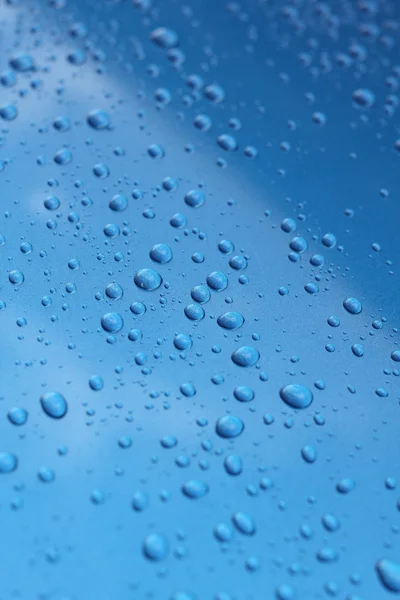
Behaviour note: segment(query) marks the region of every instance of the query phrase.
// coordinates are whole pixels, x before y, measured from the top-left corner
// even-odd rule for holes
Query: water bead
[[[307,445],[303,447],[301,451],[301,455],[305,462],[310,463],[312,463],[316,461],[317,455],[316,451],[314,447],[309,445]]]
[[[236,140],[232,135],[226,134],[221,134],[217,139],[218,146],[225,151],[233,151],[237,150],[238,145]]]
[[[48,196],[44,201],[44,205],[46,209],[52,211],[57,210],[60,206],[60,200],[55,196]]]
[[[179,213],[176,213],[170,220],[170,225],[174,227],[175,228],[182,228],[186,226],[187,222],[186,218],[183,214]]]
[[[364,354],[364,349],[362,345],[358,343],[355,343],[351,348],[353,354],[357,357],[362,357]]]
[[[241,434],[244,428],[244,424],[242,420],[238,417],[231,415],[226,415],[218,420],[216,424],[216,432],[220,437],[228,439],[235,438]]]
[[[292,250],[298,253],[300,253],[304,252],[307,248],[307,244],[306,240],[302,237],[297,236],[292,239],[289,245]]]
[[[343,494],[347,494],[351,492],[355,487],[355,483],[353,479],[349,478],[344,478],[337,483],[336,488],[339,493]]]
[[[176,32],[168,28],[164,27],[160,27],[152,30],[150,37],[153,43],[161,48],[165,49],[169,49],[173,48],[177,46],[179,42],[178,36]]]
[[[234,245],[231,241],[227,240],[221,240],[218,244],[218,249],[224,254],[228,254],[232,253],[234,249]]]
[[[9,280],[11,284],[15,285],[19,285],[23,284],[25,279],[23,274],[21,271],[17,270],[11,270],[9,274]]]
[[[95,375],[94,375],[89,378],[89,387],[94,391],[98,391],[102,390],[104,386],[104,382],[101,376]]]
[[[375,94],[371,90],[364,88],[360,88],[353,91],[352,97],[353,103],[362,108],[371,108],[375,103]]]
[[[198,304],[190,304],[185,307],[184,312],[187,318],[193,321],[199,321],[203,319],[205,315],[205,312],[203,308]]]
[[[380,580],[387,590],[392,592],[399,593],[400,591],[400,564],[390,560],[386,559],[382,559],[377,562],[375,567]]]
[[[340,324],[340,320],[338,317],[334,316],[330,316],[327,320],[327,322],[330,326],[335,328],[339,326]]]
[[[400,362],[400,350],[396,350],[391,353],[391,359],[396,362]]]
[[[206,280],[207,284],[212,290],[217,291],[222,291],[226,288],[228,284],[228,280],[227,276],[223,273],[219,271],[214,271],[207,276]]]
[[[90,111],[87,117],[87,122],[89,126],[96,130],[102,130],[108,128],[110,124],[110,120],[109,116],[105,111],[98,109]]]
[[[234,363],[238,366],[245,367],[250,367],[256,364],[260,357],[258,350],[251,346],[244,346],[232,352],[231,358]]]
[[[138,315],[142,315],[146,313],[146,306],[141,302],[133,302],[130,307],[130,310],[133,314]]]
[[[14,425],[19,426],[24,425],[27,421],[28,417],[28,413],[24,408],[20,407],[15,407],[11,409],[10,409],[7,415],[8,418],[10,422]]]
[[[156,534],[150,534],[144,539],[142,548],[145,556],[152,561],[160,561],[166,558],[168,551],[168,544],[166,540],[163,536]]]
[[[290,384],[281,388],[279,393],[281,398],[285,403],[293,408],[298,409],[303,409],[307,407],[312,403],[313,399],[313,395],[311,391],[306,387],[302,385],[298,384]]]
[[[255,395],[254,391],[249,387],[247,386],[239,386],[234,389],[234,397],[239,401],[245,403],[252,401],[254,399]]]
[[[327,233],[322,237],[322,241],[321,239],[323,245],[329,248],[331,248],[335,247],[336,243],[336,237],[331,233]]]
[[[93,173],[96,177],[100,179],[104,179],[108,177],[110,173],[108,166],[102,163],[96,163],[93,168]]]
[[[34,61],[31,55],[23,53],[17,53],[11,57],[9,62],[11,67],[16,71],[21,72],[26,72],[32,70],[34,67]]]
[[[182,491],[184,495],[191,499],[198,499],[203,497],[207,494],[209,489],[207,484],[200,480],[190,480],[184,483],[182,487]]]
[[[210,300],[211,296],[211,294],[209,290],[206,286],[202,285],[199,285],[192,288],[191,292],[191,296],[194,301],[200,304],[202,304],[206,303]]]
[[[119,313],[113,312],[104,314],[101,318],[101,325],[104,330],[110,333],[115,333],[121,330],[124,324],[123,319]]]
[[[11,121],[13,120],[17,117],[18,113],[17,107],[13,104],[5,104],[0,107],[0,118],[6,121]]]
[[[112,197],[112,198],[109,203],[109,208],[114,211],[116,212],[120,212],[126,209],[128,205],[128,200],[126,196],[122,194],[117,194]]]
[[[243,256],[238,256],[240,255],[232,257],[229,261],[229,266],[234,269],[237,270],[242,270],[246,269],[248,264],[247,259]]]
[[[224,463],[224,467],[226,471],[229,475],[235,476],[240,475],[243,469],[242,459],[237,455],[229,455],[225,458]]]
[[[180,390],[183,395],[187,397],[192,397],[196,394],[196,390],[193,384],[189,383],[184,383],[180,385]]]
[[[162,279],[161,275],[152,269],[146,268],[140,270],[135,273],[134,278],[134,282],[136,286],[143,290],[149,291],[153,291],[159,288],[162,283]]]
[[[57,392],[47,392],[40,397],[40,401],[43,411],[50,417],[54,419],[59,419],[63,418],[66,414],[68,410],[68,406],[64,396]]]
[[[244,317],[240,313],[232,311],[234,312],[227,312],[219,316],[217,320],[218,325],[222,328],[229,330],[235,330],[239,328],[244,324]]]
[[[111,299],[120,299],[123,295],[123,288],[117,283],[113,282],[113,283],[108,284],[105,290],[106,296]]]
[[[160,264],[164,264],[170,262],[172,258],[172,251],[170,247],[166,244],[161,243],[153,246],[150,251],[149,255],[152,260]]]
[[[241,533],[248,536],[254,535],[256,531],[255,523],[252,517],[248,514],[244,512],[236,512],[232,517],[232,521],[236,529]]]
[[[174,338],[173,342],[175,347],[179,350],[181,350],[181,351],[190,349],[192,345],[192,340],[190,336],[185,334],[177,334]]]
[[[18,460],[17,456],[11,453],[7,452],[0,452],[0,474],[7,474],[12,472],[16,470],[18,466]]]
[[[205,199],[204,193],[202,191],[198,190],[191,190],[186,194],[184,199],[186,204],[191,207],[193,208],[197,208],[201,207],[204,203]]]
[[[362,309],[362,307],[361,303],[358,299],[350,297],[345,300],[344,299],[343,305],[346,310],[351,314],[357,315],[357,314],[361,313]]]
[[[289,233],[293,232],[296,228],[296,224],[294,220],[290,218],[285,218],[281,223],[281,228],[283,232]]]

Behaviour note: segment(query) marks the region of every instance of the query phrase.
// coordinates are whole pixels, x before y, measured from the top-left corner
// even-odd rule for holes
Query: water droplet
[[[232,517],[232,521],[236,529],[242,534],[250,536],[255,534],[256,530],[255,522],[252,517],[248,514],[244,512],[236,512]]]
[[[164,264],[169,262],[172,258],[172,251],[170,247],[166,244],[161,243],[153,246],[149,253],[152,260],[160,264]]]
[[[54,419],[60,419],[64,417],[67,412],[68,408],[67,403],[65,399],[60,393],[56,392],[47,392],[40,397],[41,406],[45,413],[50,417]]]
[[[182,487],[182,491],[184,495],[191,499],[198,499],[204,497],[208,492],[208,487],[206,483],[200,480],[188,480]]]
[[[382,559],[376,563],[376,570],[380,579],[382,583],[389,591],[394,592],[400,592],[400,565],[393,561],[386,559]]]
[[[313,395],[311,391],[303,385],[297,384],[290,384],[281,388],[279,393],[282,400],[287,404],[293,408],[298,409],[306,408],[310,405],[313,400]]]
[[[5,474],[10,473],[17,469],[18,465],[18,460],[17,456],[11,453],[7,452],[0,452],[0,474]]]
[[[151,32],[151,40],[158,46],[164,49],[169,49],[173,48],[177,46],[179,42],[178,36],[176,32],[170,29],[164,27],[160,27],[155,29]]]
[[[109,203],[109,208],[115,212],[120,212],[126,209],[128,205],[128,200],[126,196],[122,194],[117,194],[112,197],[112,198]]]
[[[258,350],[251,346],[244,346],[232,352],[231,358],[234,363],[239,366],[244,367],[250,367],[256,364],[260,357]]]
[[[94,129],[99,130],[105,129],[109,127],[110,123],[110,119],[108,114],[104,110],[97,109],[90,112],[87,117],[87,121],[88,125]]]
[[[236,475],[242,474],[241,473],[243,469],[242,459],[237,455],[229,455],[225,458],[224,462],[224,466],[227,473],[233,476],[238,476]]]
[[[24,283],[24,276],[22,272],[18,270],[12,270],[9,274],[9,281],[14,285],[20,285]]]
[[[159,288],[162,283],[162,279],[161,275],[152,269],[146,268],[140,270],[135,273],[134,277],[134,281],[137,286],[141,289],[148,291],[153,291]]]
[[[124,324],[123,319],[119,313],[113,312],[104,314],[101,318],[101,325],[104,330],[111,333],[115,333],[121,330]]]
[[[143,544],[143,552],[145,556],[149,559],[153,561],[160,561],[166,558],[168,551],[168,545],[167,541],[163,536],[156,534],[150,534],[144,539]]]
[[[307,445],[303,447],[301,451],[301,455],[305,462],[310,463],[311,463],[315,462],[317,458],[317,454],[315,449],[313,446]]]
[[[362,307],[361,303],[358,299],[350,297],[345,300],[344,299],[343,305],[346,310],[350,313],[355,315],[361,313],[362,309]]]
[[[243,325],[244,321],[244,317],[240,313],[236,312],[227,312],[218,317],[217,322],[219,326],[225,329],[230,330],[235,330],[239,328]]]
[[[254,392],[250,387],[244,386],[239,386],[235,388],[234,393],[235,398],[239,401],[245,403],[249,402],[253,400],[255,396]]]
[[[191,190],[186,194],[184,199],[186,204],[191,207],[193,208],[197,208],[201,207],[204,203],[205,199],[204,193],[202,191],[198,190]]]
[[[94,375],[89,378],[89,387],[94,391],[98,391],[102,390],[104,386],[104,382],[101,376],[95,375]]]
[[[218,420],[216,424],[216,432],[220,437],[229,439],[239,436],[242,432],[244,428],[244,424],[242,420],[238,417],[231,415],[225,415]]]
[[[20,407],[13,407],[8,413],[8,418],[11,423],[18,426],[24,425],[27,421],[28,417],[28,413],[24,408]]]

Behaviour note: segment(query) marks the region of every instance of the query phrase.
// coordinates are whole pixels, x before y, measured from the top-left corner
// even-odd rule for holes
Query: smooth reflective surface
[[[1,3],[0,133],[0,373],[1,599],[45,600],[227,600],[302,599],[384,600],[400,592],[400,522],[398,434],[400,383],[398,240],[400,167],[399,88],[400,9],[396,1],[340,0],[332,4],[307,0],[212,3],[171,1],[9,0]]]

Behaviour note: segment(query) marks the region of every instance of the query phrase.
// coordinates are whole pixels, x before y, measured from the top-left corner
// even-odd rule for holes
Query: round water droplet
[[[396,362],[400,362],[400,350],[396,350],[391,353],[391,359]]]
[[[191,304],[187,306],[186,306],[184,310],[184,312],[187,318],[194,321],[198,321],[203,319],[205,315],[204,309],[200,305],[196,304]]]
[[[249,402],[253,400],[255,396],[254,392],[250,387],[246,386],[239,386],[235,388],[234,393],[235,398],[239,401],[245,403]]]
[[[238,476],[236,475],[242,474],[241,473],[243,469],[242,459],[237,455],[230,455],[225,458],[224,462],[224,466],[227,473],[233,476]]]
[[[153,246],[149,253],[152,260],[160,264],[164,264],[169,262],[172,258],[172,251],[170,247],[166,244],[161,243]]]
[[[137,286],[141,289],[148,291],[153,291],[159,288],[162,283],[162,279],[161,275],[152,269],[145,268],[140,270],[135,273],[134,277],[134,281]]]
[[[350,297],[345,300],[344,299],[343,305],[346,310],[350,313],[355,315],[361,313],[362,309],[362,307],[361,303],[358,299]]]
[[[110,333],[115,333],[121,330],[124,324],[123,319],[119,313],[113,312],[104,314],[101,318],[101,325],[104,330]]]
[[[7,415],[10,422],[14,425],[20,426],[25,424],[27,421],[28,417],[28,413],[24,408],[20,407],[15,407],[11,409],[10,410]]]
[[[163,536],[156,534],[150,534],[144,539],[143,544],[143,552],[145,556],[149,559],[153,561],[160,561],[166,558],[168,551],[168,544],[166,540]]]
[[[14,285],[20,285],[24,283],[24,276],[22,272],[18,270],[11,270],[9,274],[9,281]]]
[[[241,434],[244,428],[244,424],[242,420],[238,417],[231,415],[225,415],[218,420],[216,424],[216,432],[220,437],[228,439],[237,437]]]
[[[184,495],[191,499],[198,499],[204,497],[208,492],[208,487],[206,483],[200,480],[188,480],[182,487],[182,491]]]
[[[0,118],[6,121],[11,121],[13,120],[17,117],[18,113],[17,107],[13,104],[5,104],[0,107]]]
[[[234,363],[239,366],[244,367],[250,367],[256,364],[260,357],[258,350],[251,346],[244,346],[232,352],[231,358]]]
[[[219,326],[225,329],[230,330],[235,330],[239,328],[243,325],[244,321],[244,317],[240,313],[236,312],[227,312],[222,315],[218,317],[217,322]]]
[[[293,408],[297,409],[301,409],[305,408],[309,406],[313,400],[313,395],[311,391],[303,385],[297,384],[290,384],[281,388],[279,393],[281,398],[285,403]]]
[[[375,103],[375,94],[371,90],[363,88],[359,88],[354,91],[352,95],[352,99],[355,104],[360,107],[364,108],[368,108],[372,107]]]
[[[117,194],[112,197],[112,198],[109,203],[109,208],[115,212],[120,212],[126,209],[128,205],[128,200],[126,196],[122,194]]]
[[[101,376],[95,375],[94,375],[89,378],[89,387],[94,391],[98,391],[102,390],[104,386],[104,382]]]
[[[68,410],[68,406],[66,400],[60,393],[56,392],[47,392],[40,397],[41,406],[45,413],[50,417],[54,419],[60,419],[64,417]]]
[[[87,117],[87,121],[88,125],[94,129],[99,130],[105,129],[109,127],[110,123],[110,119],[108,114],[104,110],[97,109],[90,112]]]
[[[197,208],[201,207],[204,203],[205,199],[204,193],[202,191],[198,190],[191,190],[186,194],[184,199],[186,204],[191,207],[193,208]]]
[[[190,336],[185,334],[177,334],[174,338],[174,345],[177,349],[182,351],[190,349],[192,345],[192,340]]]
[[[18,460],[17,456],[11,453],[7,452],[0,452],[0,474],[5,474],[10,473],[17,469],[18,465]]]
[[[310,463],[311,463],[315,462],[317,458],[317,454],[315,449],[313,446],[307,445],[303,447],[301,451],[301,455],[305,462]]]

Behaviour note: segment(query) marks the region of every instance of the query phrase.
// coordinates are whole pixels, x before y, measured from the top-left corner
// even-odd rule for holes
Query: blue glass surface
[[[7,0],[0,4],[1,55],[0,64],[0,524],[0,600],[309,600],[331,598],[346,600],[384,600],[400,593],[399,403],[400,397],[399,295],[400,81],[400,6],[396,0],[287,0],[226,2],[147,0]]]

